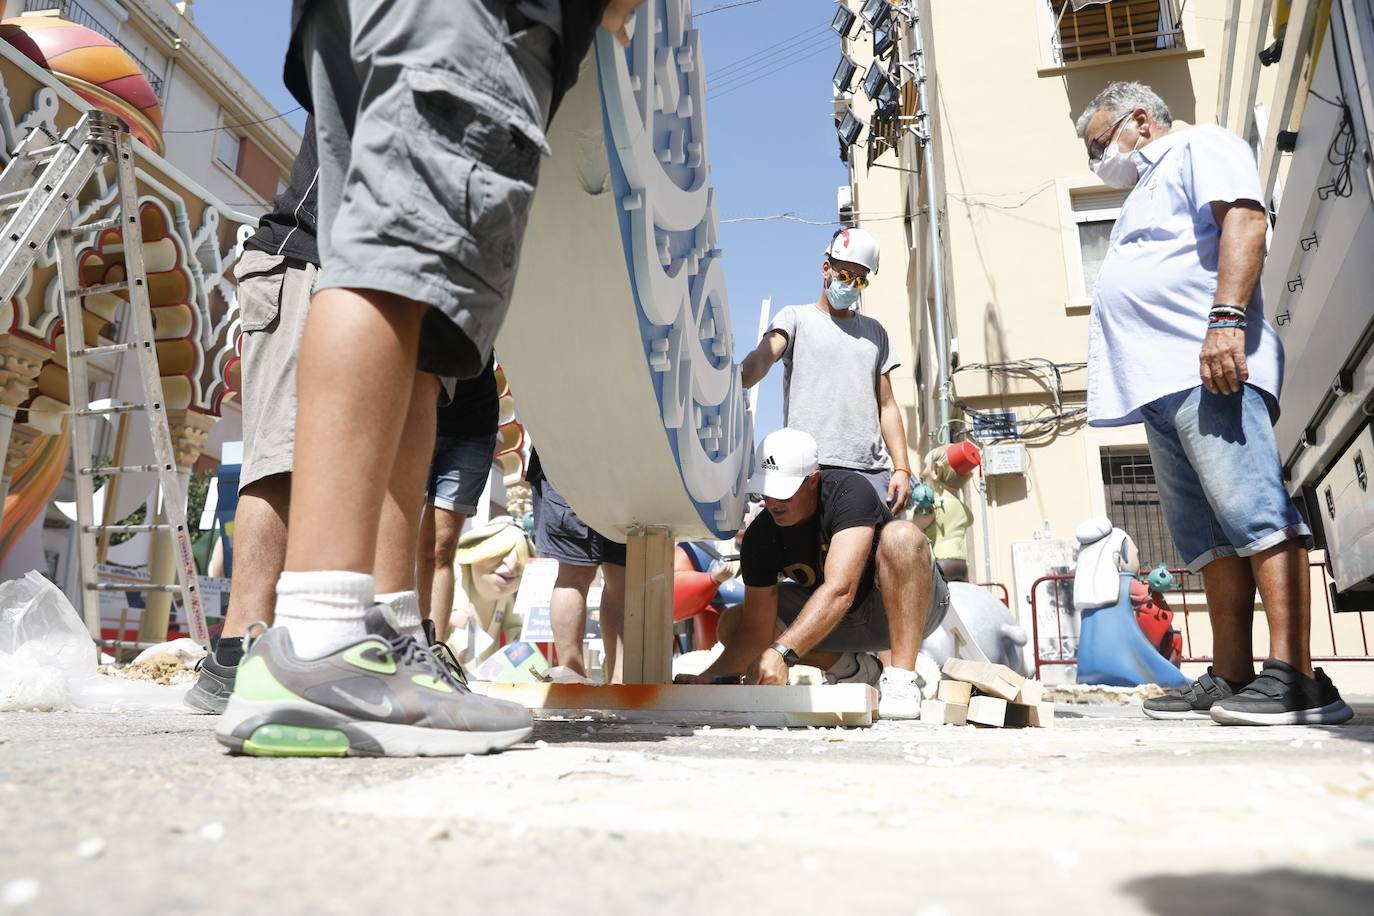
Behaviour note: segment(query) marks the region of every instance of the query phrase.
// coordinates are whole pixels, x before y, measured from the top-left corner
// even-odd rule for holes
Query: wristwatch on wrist
[[[781,655],[786,666],[790,668],[796,665],[800,662],[800,657],[794,650],[781,643],[775,641],[768,647]]]

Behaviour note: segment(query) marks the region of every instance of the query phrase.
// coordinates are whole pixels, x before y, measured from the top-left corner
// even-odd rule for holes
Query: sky
[[[694,9],[707,71],[708,154],[722,223],[721,239],[738,362],[756,345],[761,302],[771,296],[774,313],[784,305],[814,301],[819,291],[819,268],[825,247],[836,225],[836,190],[848,177],[839,159],[831,112],[831,77],[840,54],[838,38],[828,29],[835,7],[833,0],[696,0]],[[281,66],[288,37],[290,4],[282,0],[200,0],[193,6],[196,24],[281,112],[298,107],[281,81]],[[782,425],[781,366],[776,366],[762,385],[756,422],[756,439]],[[819,226],[788,219],[757,219],[788,213]],[[298,111],[287,118],[299,128],[305,116]]]

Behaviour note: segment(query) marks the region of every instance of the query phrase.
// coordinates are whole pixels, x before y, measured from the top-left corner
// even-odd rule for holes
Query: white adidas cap
[[[826,251],[826,255],[840,260],[865,266],[874,274],[878,273],[880,249],[876,238],[869,232],[861,228],[838,230]]]
[[[769,434],[756,451],[756,469],[747,486],[749,492],[759,493],[770,498],[784,500],[793,497],[804,481],[818,469],[818,449],[814,438],[809,434],[799,430],[784,428]]]

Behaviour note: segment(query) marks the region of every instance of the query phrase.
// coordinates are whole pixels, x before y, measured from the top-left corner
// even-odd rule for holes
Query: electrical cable
[[[735,2],[727,3],[723,4],[697,12],[693,14],[694,18],[699,18],[713,13],[755,4],[763,1],[761,0],[735,0]]]
[[[712,77],[720,77],[754,63],[760,58],[778,49],[795,44],[813,40],[822,32],[829,33],[828,27],[814,25],[780,41],[762,48],[717,69],[708,68],[708,75]]]
[[[225,124],[210,128],[177,130],[162,130],[161,134],[195,134],[216,132],[220,130],[250,126],[265,123],[284,118],[294,113],[304,110],[304,106],[299,105],[289,110],[272,116],[256,120],[231,124]]]
[[[708,84],[707,99],[727,94],[732,90],[751,85],[758,80],[765,79],[783,70],[804,62],[814,61],[816,51],[829,44],[831,39],[829,35],[821,35],[804,45],[788,51],[786,55],[775,61],[761,61],[756,64],[731,74],[713,85],[711,83],[712,76],[708,73]]]

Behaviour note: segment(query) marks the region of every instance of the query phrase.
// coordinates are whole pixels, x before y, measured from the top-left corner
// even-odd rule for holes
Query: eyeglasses
[[[1115,121],[1107,130],[1100,134],[1089,143],[1088,150],[1091,162],[1096,162],[1104,156],[1106,146],[1126,119],[1130,117],[1133,112],[1127,112]]]
[[[868,280],[866,276],[857,275],[843,269],[836,269],[832,268],[834,276],[843,283],[852,285],[856,288],[862,290],[868,286]]]

